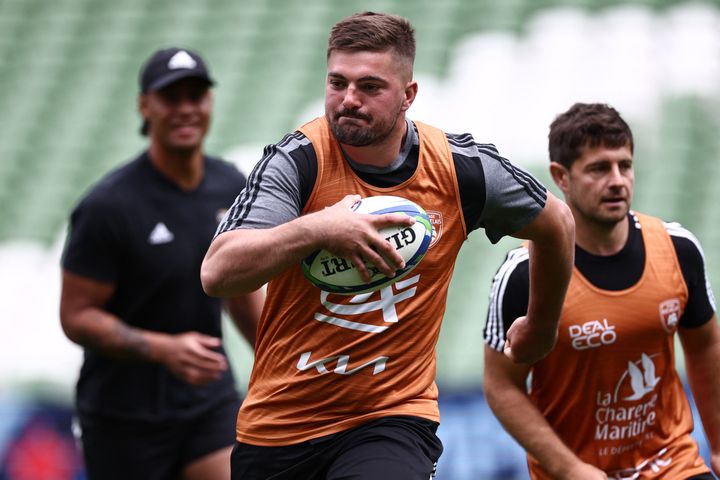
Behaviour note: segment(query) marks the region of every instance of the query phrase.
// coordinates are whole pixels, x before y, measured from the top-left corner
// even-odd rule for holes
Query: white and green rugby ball
[[[429,247],[432,235],[432,225],[425,210],[414,202],[398,196],[374,196],[361,199],[352,207],[356,213],[373,214],[402,213],[412,217],[417,221],[411,226],[381,228],[378,232],[392,244],[405,261],[405,267],[396,271],[395,277],[388,277],[379,271],[370,263],[365,263],[372,275],[370,282],[364,282],[353,264],[349,260],[336,256],[324,249],[316,251],[303,260],[301,264],[304,275],[309,281],[322,290],[332,293],[345,294],[356,294],[378,290],[399,280],[412,271],[424,257]]]

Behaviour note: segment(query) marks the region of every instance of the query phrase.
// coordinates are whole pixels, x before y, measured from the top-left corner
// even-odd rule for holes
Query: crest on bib
[[[429,210],[425,210],[428,216],[433,229],[430,243],[428,248],[431,248],[437,243],[441,236],[443,231],[443,217],[441,212]]]
[[[671,332],[676,331],[681,311],[680,299],[674,298],[663,301],[659,305],[659,313],[662,324],[666,331]]]

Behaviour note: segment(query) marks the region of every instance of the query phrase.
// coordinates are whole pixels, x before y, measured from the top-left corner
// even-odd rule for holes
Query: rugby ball
[[[370,263],[365,263],[372,276],[369,282],[364,282],[353,264],[349,260],[336,256],[324,249],[316,251],[303,260],[301,264],[304,275],[309,281],[322,290],[332,293],[345,294],[356,294],[378,290],[399,280],[412,271],[420,262],[428,250],[432,235],[432,225],[425,210],[415,203],[404,198],[395,196],[374,196],[361,199],[352,207],[356,213],[373,214],[402,213],[412,217],[417,221],[411,226],[381,228],[378,232],[392,244],[405,261],[405,267],[396,271],[395,277],[388,277],[379,271]]]

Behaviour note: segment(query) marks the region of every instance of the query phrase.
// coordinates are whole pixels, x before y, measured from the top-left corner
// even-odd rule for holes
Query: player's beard
[[[625,208],[623,208],[608,212],[598,208],[589,208],[582,206],[574,205],[577,214],[584,218],[589,224],[593,224],[604,230],[612,230],[620,223],[625,220],[630,209],[629,203]]]
[[[370,115],[361,113],[355,110],[342,110],[328,117],[328,121],[332,131],[339,143],[357,147],[367,146],[380,143],[386,139],[393,131],[400,116],[400,108],[397,108],[395,112],[389,117],[387,121],[376,120]],[[369,123],[368,127],[346,124],[342,125],[338,122],[341,117],[356,118]]]

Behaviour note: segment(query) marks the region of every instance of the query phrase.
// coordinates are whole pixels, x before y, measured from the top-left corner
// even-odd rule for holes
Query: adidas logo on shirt
[[[163,244],[171,242],[174,240],[174,235],[166,226],[163,222],[158,222],[151,232],[148,239],[149,243],[153,245]]]

